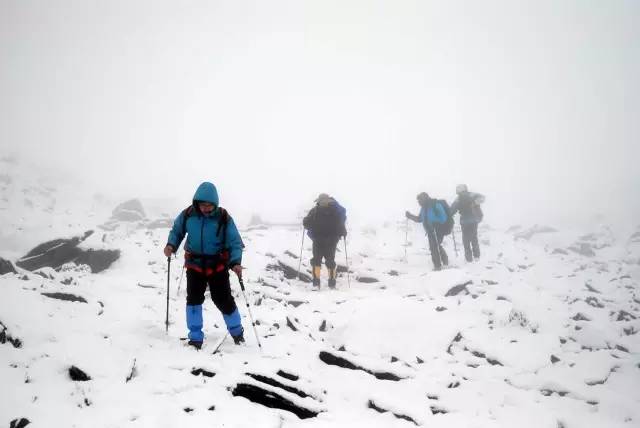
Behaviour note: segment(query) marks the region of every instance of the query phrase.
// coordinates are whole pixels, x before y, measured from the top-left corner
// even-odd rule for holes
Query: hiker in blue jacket
[[[187,287],[186,320],[188,331],[189,345],[200,350],[204,341],[202,307],[205,297],[205,290],[209,287],[211,297],[216,307],[221,311],[228,331],[237,345],[244,341],[243,330],[240,314],[231,293],[228,269],[232,270],[240,278],[242,274],[242,254],[244,246],[234,221],[224,209],[219,206],[219,199],[216,187],[212,183],[204,182],[197,188],[191,205],[181,212],[175,220],[164,249],[164,256],[169,257],[175,253],[186,235],[185,252],[185,265],[187,272]]]
[[[451,205],[451,214],[460,213],[460,223],[462,231],[462,238],[465,254],[465,258],[468,262],[479,259],[480,255],[480,251],[478,237],[478,224],[483,220],[483,213],[480,205],[484,202],[485,197],[479,193],[469,192],[466,184],[461,184],[456,187],[457,197]]]
[[[448,257],[442,245],[442,242],[445,235],[439,226],[445,224],[448,218],[446,209],[441,202],[431,198],[427,193],[423,192],[417,195],[417,200],[421,208],[420,212],[418,216],[414,215],[407,210],[405,214],[407,218],[416,222],[421,222],[428,237],[429,246],[432,260],[434,266],[434,270],[439,270],[444,266],[448,265]]]

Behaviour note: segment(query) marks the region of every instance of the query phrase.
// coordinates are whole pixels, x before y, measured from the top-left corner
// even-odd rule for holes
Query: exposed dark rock
[[[451,355],[453,355],[452,352],[452,348],[454,343],[457,343],[461,341],[463,337],[459,331],[457,334],[452,340],[447,349],[447,353]]]
[[[510,301],[509,299],[503,296],[497,296],[496,300],[503,301]]]
[[[384,409],[378,406],[371,400],[369,400],[368,405],[368,407],[380,413],[385,413],[390,411],[386,409]],[[413,423],[418,426],[419,424],[412,418],[408,416],[396,413],[391,412],[396,418],[406,420]]]
[[[186,407],[182,410],[186,413],[189,413],[193,411],[195,409],[188,407]]]
[[[299,396],[299,397],[304,398],[311,396],[298,389],[281,383],[274,379],[261,375],[250,373],[246,373],[246,375],[258,381],[274,387],[276,387]]]
[[[296,308],[301,305],[304,304],[309,303],[305,301],[291,300],[287,300],[287,304],[291,305]]]
[[[75,366],[71,366],[68,371],[70,378],[74,381],[87,381],[91,380],[91,377],[87,375],[84,371]]]
[[[567,255],[569,254],[568,251],[565,250],[560,248],[557,248],[553,250],[551,254],[556,254]]]
[[[269,408],[276,408],[291,412],[293,413],[301,419],[305,419],[318,416],[318,412],[299,406],[287,399],[273,392],[250,384],[238,383],[232,392],[232,396],[240,396],[246,398],[255,403],[260,404]]]
[[[448,389],[454,389],[459,387],[460,386],[460,382],[459,381],[456,381],[449,383],[447,386]]]
[[[0,258],[0,275],[3,275],[9,273],[17,273],[13,265],[10,261]]]
[[[629,350],[625,347],[621,345],[616,345],[615,349],[620,351],[622,352],[629,353]]]
[[[56,292],[44,292],[40,294],[50,298],[66,301],[75,302],[87,303],[87,300],[85,299],[81,296],[73,295],[75,294]]]
[[[302,281],[308,283],[312,283],[312,278],[307,274],[301,271],[298,277],[297,269],[290,266],[279,260],[277,264],[269,264],[265,267],[267,271],[274,271],[283,272],[285,279],[295,279],[297,278]]]
[[[420,357],[416,357],[416,361],[418,364],[422,364],[424,363],[424,359],[423,361]]]
[[[289,256],[295,259],[296,259],[300,258],[295,254],[292,252],[288,250],[287,249],[284,253],[284,254]]]
[[[15,419],[10,422],[10,428],[23,428],[30,424],[30,422],[28,419],[24,418],[19,418],[21,419]]]
[[[379,280],[375,278],[371,277],[363,276],[358,276],[354,279],[356,279],[356,281],[363,283],[375,283],[379,282]]]
[[[586,286],[587,290],[594,293],[601,294],[601,292],[594,288],[588,283],[585,283],[585,288]]]
[[[562,360],[559,359],[559,358],[554,355],[551,355],[550,359],[552,364],[554,364]]]
[[[323,320],[319,328],[319,331],[324,332],[326,332],[327,328],[327,325],[326,320]]]
[[[213,405],[209,407],[208,410],[209,411],[215,411],[215,405]]]
[[[192,368],[191,374],[195,376],[199,376],[201,375],[205,377],[213,377],[217,374],[215,373],[202,368],[194,368],[193,370]]]
[[[575,321],[590,321],[592,320],[585,315],[579,312],[571,318]]]
[[[447,297],[456,296],[461,293],[468,294],[469,294],[469,292],[466,286],[474,283],[470,280],[462,284],[457,285],[448,290],[444,297]]]
[[[9,342],[13,347],[17,349],[22,347],[22,342],[19,338],[11,336],[8,332],[8,328],[1,322],[0,323],[0,343],[3,344],[7,342]]]
[[[395,270],[391,270],[387,272],[388,275],[393,276],[399,276],[399,272]]]
[[[437,406],[430,406],[430,409],[433,415],[440,414],[447,414],[448,412],[448,410],[442,408]]]
[[[137,199],[131,199],[120,204],[112,211],[111,221],[132,222],[144,220],[146,216],[141,202]]]
[[[125,383],[127,383],[137,376],[136,359],[134,358],[130,372],[126,379],[125,378]]]
[[[348,271],[347,267],[343,265],[337,264],[336,267],[336,272],[339,273],[347,273]]]
[[[618,313],[618,315],[616,321],[629,321],[637,319],[637,317],[630,313],[626,311],[622,310],[621,309]]]
[[[585,302],[588,304],[593,307],[598,308],[604,308],[604,304],[603,304],[595,297],[591,296],[587,298],[586,297]]]
[[[482,280],[482,282],[488,285],[497,285],[498,283],[497,281],[489,280]]]
[[[290,329],[294,331],[298,331],[298,329],[289,318],[288,316],[286,319],[287,320],[287,324],[286,324]]]
[[[78,248],[78,245],[91,235],[94,231],[88,231],[81,237],[77,237],[69,239],[58,239],[41,244],[36,247],[19,260],[17,261],[16,265],[24,269],[32,271],[45,267],[51,267],[56,269],[65,264],[72,262],[79,265],[88,265],[93,273],[97,273],[106,269],[120,257],[120,250],[96,250],[90,249],[86,250]]]
[[[434,309],[438,312],[441,312],[447,310],[447,308],[442,306],[439,306]]]
[[[583,243],[576,243],[568,249],[578,254],[588,257],[594,257],[596,254],[593,249],[591,245],[592,244],[581,242]]]
[[[540,392],[545,396],[549,396],[555,393],[560,396],[563,397],[565,396],[570,392],[566,391],[559,391],[548,389],[541,389]]]
[[[386,372],[376,372],[356,365],[350,361],[344,358],[335,355],[325,351],[321,351],[319,355],[320,360],[329,365],[333,365],[352,370],[360,370],[370,374],[378,379],[383,380],[400,381],[402,378],[392,373]]]
[[[277,373],[277,375],[292,381],[296,381],[299,380],[299,376],[282,371],[284,370],[279,370]]]

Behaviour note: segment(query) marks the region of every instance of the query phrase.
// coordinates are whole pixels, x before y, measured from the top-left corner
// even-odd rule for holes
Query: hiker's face
[[[212,203],[206,202],[199,202],[198,206],[203,215],[207,216],[211,215],[215,208],[215,207]]]

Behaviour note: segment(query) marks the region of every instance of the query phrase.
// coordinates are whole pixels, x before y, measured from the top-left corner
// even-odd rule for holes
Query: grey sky
[[[199,181],[213,181],[219,187],[223,204],[246,216],[260,210],[267,217],[284,219],[311,202],[320,190],[335,194],[355,218],[401,218],[405,209],[416,209],[415,194],[422,190],[450,200],[459,181],[485,194],[493,217],[507,222],[528,221],[559,221],[609,210],[638,215],[640,103],[640,3],[633,1],[495,1],[491,2],[333,1],[172,2],[164,1],[0,1],[0,153],[15,153],[76,170],[99,188],[126,196],[147,195],[189,198]]]

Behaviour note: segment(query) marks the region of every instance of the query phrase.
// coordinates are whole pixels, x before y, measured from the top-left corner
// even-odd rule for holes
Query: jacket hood
[[[208,182],[204,182],[199,185],[193,197],[193,202],[195,206],[196,201],[200,201],[207,202],[214,204],[216,208],[219,206],[219,198],[217,190],[214,184]]]

